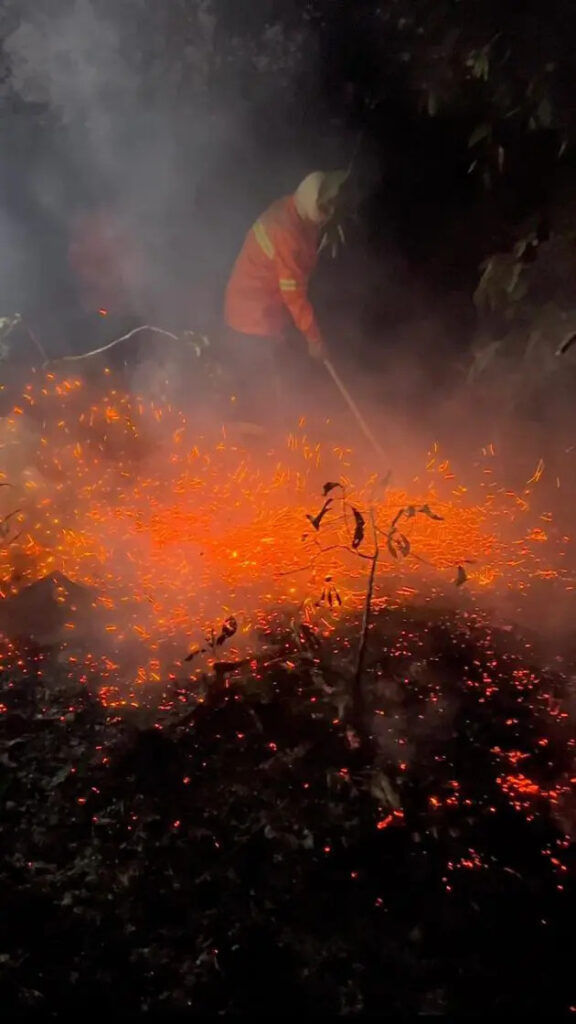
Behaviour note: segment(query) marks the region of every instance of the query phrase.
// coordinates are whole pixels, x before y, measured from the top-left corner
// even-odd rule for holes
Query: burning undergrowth
[[[311,443],[302,424],[284,444],[247,452],[221,434],[200,437],[180,412],[128,397],[110,385],[95,402],[82,382],[48,375],[25,391],[3,423],[2,653],[0,660],[0,797],[2,804],[0,992],[9,1011],[124,1007],[129,1011],[270,1012],[283,992],[283,1011],[337,1014],[519,1012],[536,1008],[562,1013],[575,1004],[568,933],[573,892],[575,802],[573,660],[566,649],[552,658],[539,640],[484,609],[505,591],[520,603],[538,586],[552,599],[572,591],[565,544],[547,513],[530,511],[532,482],[517,496],[499,486],[487,451],[475,499],[455,478],[435,451],[421,476],[400,488],[365,474],[350,449]],[[361,721],[350,698],[361,682]]]
[[[181,672],[192,652],[212,653],[210,636],[234,619],[233,652],[242,657],[254,650],[255,636],[283,618],[307,621],[326,634],[333,634],[362,607],[375,543],[381,549],[372,598],[375,607],[389,607],[430,596],[462,594],[461,603],[500,593],[524,595],[542,581],[569,594],[572,585],[565,559],[566,538],[559,536],[549,514],[531,512],[530,495],[539,474],[519,496],[505,490],[497,479],[488,449],[481,458],[475,495],[455,479],[448,462],[432,450],[418,477],[392,485],[365,470],[362,459],[344,444],[314,442],[301,421],[290,436],[246,450],[218,428],[200,434],[192,418],[166,404],[132,396],[118,389],[107,371],[98,387],[47,373],[25,388],[2,423],[2,523],[0,628],[14,639],[14,631],[48,642],[42,591],[34,625],[26,622],[24,591],[49,578],[57,641],[72,659],[96,661],[107,678],[143,681]]]

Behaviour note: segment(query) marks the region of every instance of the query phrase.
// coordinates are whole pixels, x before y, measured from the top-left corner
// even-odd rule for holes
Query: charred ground
[[[379,615],[372,632],[367,680],[370,732],[374,741],[369,755],[345,723],[341,658],[305,633],[278,635],[260,663],[195,684],[174,681],[160,693],[138,689],[139,707],[106,707],[87,686],[71,682],[49,650],[30,652],[19,675],[3,673],[1,733],[2,859],[1,991],[5,1011],[39,1010],[57,1015],[86,1008],[203,1013],[475,1014],[535,1011],[565,1013],[574,1002],[569,935],[572,903],[573,754],[570,665],[543,668],[536,642],[510,629],[490,630],[481,618],[413,609]]]

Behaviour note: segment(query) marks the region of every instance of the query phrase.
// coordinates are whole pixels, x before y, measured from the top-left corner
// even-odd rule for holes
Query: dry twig
[[[375,576],[380,552],[377,529],[373,510],[371,509],[370,514],[374,543],[374,551],[372,557],[364,608],[362,625],[358,650],[356,669],[352,686],[352,721],[357,731],[361,736],[364,713],[363,677],[365,665],[369,631],[372,613],[372,604]]]
[[[77,355],[68,355],[60,357],[52,362],[77,361],[86,359],[93,356],[101,354],[143,332],[148,331],[167,337],[177,342],[181,339],[173,333],[151,325],[141,325],[124,335],[116,339],[97,349]]]

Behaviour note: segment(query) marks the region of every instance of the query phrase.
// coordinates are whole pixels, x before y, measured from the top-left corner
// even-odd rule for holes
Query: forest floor
[[[0,992],[5,1013],[39,1010],[54,1017],[86,1009],[143,1012],[375,1015],[529,1013],[564,1014],[576,1006],[572,942],[575,855],[574,676],[561,657],[550,668],[536,641],[513,627],[492,629],[485,616],[407,608],[376,616],[365,680],[370,755],[345,723],[345,675],[340,654],[308,631],[277,636],[278,659],[269,654],[229,674],[150,687],[116,701],[63,673],[56,651],[29,651],[1,674],[0,760],[1,844]]]

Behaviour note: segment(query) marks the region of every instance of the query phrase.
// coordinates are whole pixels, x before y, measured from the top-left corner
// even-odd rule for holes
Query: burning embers
[[[526,495],[515,497],[492,478],[479,489],[480,500],[474,502],[435,451],[411,490],[381,490],[348,448],[311,442],[304,425],[269,450],[247,451],[228,441],[223,430],[201,437],[181,411],[115,390],[111,373],[106,373],[97,394],[76,378],[61,378],[49,373],[27,386],[1,424],[0,577],[5,610],[17,599],[22,603],[19,632],[25,615],[22,591],[47,576],[83,588],[84,602],[56,588],[54,601],[66,610],[56,639],[76,656],[88,645],[115,664],[122,651],[129,651],[142,679],[158,674],[162,665],[180,659],[221,623],[235,621],[234,650],[249,649],[255,630],[265,631],[274,615],[288,613],[315,620],[322,630],[333,631],[342,617],[358,610],[364,601],[371,549],[369,514],[383,540],[374,591],[375,603],[402,603],[435,589],[455,593],[454,582],[474,592],[490,586],[525,591],[534,578],[553,578],[569,588],[545,523],[531,515]],[[323,498],[321,484],[333,480]]]

